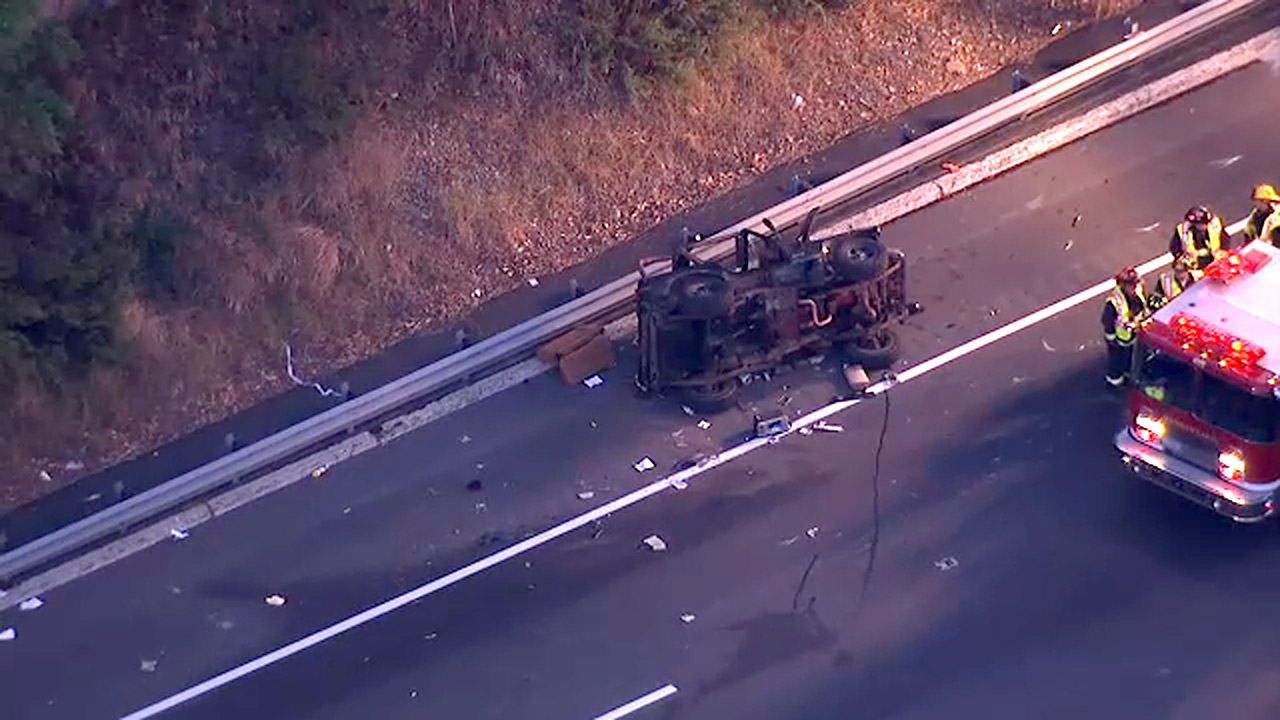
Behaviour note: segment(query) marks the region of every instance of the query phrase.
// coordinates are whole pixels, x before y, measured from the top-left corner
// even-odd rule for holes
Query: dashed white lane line
[[[594,720],[616,720],[626,716],[675,694],[679,690],[673,685],[669,684],[621,706],[602,715],[597,716]]]
[[[793,422],[789,432],[768,438],[754,438],[701,461],[692,467],[675,473],[443,576],[211,678],[167,698],[124,716],[123,720],[144,720],[232,682],[466,579],[641,501],[764,446],[777,442],[787,435],[859,404],[863,400],[855,399],[836,402],[815,410]],[[916,365],[899,374],[894,383],[881,382],[869,388],[872,395],[887,391],[891,386],[918,378],[958,359],[1073,308],[1110,290],[1114,282],[1106,280]],[[1166,253],[1137,267],[1143,276],[1166,265],[1171,261]],[[1227,229],[1233,236],[1244,228],[1242,220]]]

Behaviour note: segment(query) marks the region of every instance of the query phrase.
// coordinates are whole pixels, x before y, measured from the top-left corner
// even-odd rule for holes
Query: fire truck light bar
[[[1243,254],[1240,250],[1231,251],[1221,256],[1205,269],[1204,275],[1228,284],[1242,275],[1255,273],[1271,261],[1271,256],[1255,249]]]
[[[1173,317],[1172,324],[1174,333],[1184,350],[1198,352],[1207,358],[1215,359],[1221,367],[1252,371],[1266,353],[1264,348],[1229,334],[1199,319],[1184,313],[1178,313]]]

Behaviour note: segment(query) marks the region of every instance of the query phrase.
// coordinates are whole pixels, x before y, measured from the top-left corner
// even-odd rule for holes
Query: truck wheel
[[[672,281],[672,295],[677,298],[678,313],[683,316],[704,319],[708,319],[727,315],[729,311],[729,287],[727,279],[720,273],[704,270],[683,273]]]
[[[708,385],[686,387],[682,392],[683,401],[691,408],[700,412],[713,413],[722,411],[732,405],[740,388],[737,378]]]
[[[844,351],[850,362],[860,365],[867,370],[884,370],[890,368],[899,357],[900,349],[898,336],[892,329],[885,327],[877,328],[862,336],[850,340],[845,343]]]
[[[841,277],[854,282],[866,281],[877,277],[887,269],[889,262],[888,252],[884,245],[874,238],[863,235],[857,235],[838,238],[831,247],[832,252],[831,263]]]

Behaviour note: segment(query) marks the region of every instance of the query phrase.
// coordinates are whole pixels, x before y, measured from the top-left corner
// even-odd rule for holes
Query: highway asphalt
[[[592,718],[670,682],[679,692],[633,715],[638,718],[881,718],[1280,717],[1280,633],[1270,625],[1279,556],[1275,526],[1238,527],[1124,475],[1110,446],[1120,399],[1102,385],[1098,302],[1065,313],[889,392],[888,425],[881,459],[879,535],[872,512],[872,466],[885,406],[880,399],[833,418],[845,432],[793,436],[502,565],[189,702],[165,718]],[[118,718],[653,480],[682,460],[736,441],[747,428],[750,408],[715,416],[705,431],[672,403],[632,397],[627,353],[599,388],[565,387],[544,376],[415,433],[47,595],[40,609],[0,613],[17,637],[0,645],[0,691],[15,718]],[[1280,76],[1258,65],[888,227],[885,239],[909,254],[911,290],[927,310],[904,326],[905,366],[925,359],[1163,252],[1173,224],[1190,203],[1207,202],[1233,221],[1246,212],[1251,184],[1280,178],[1274,119],[1280,109]],[[841,389],[829,364],[795,368],[751,389],[751,404],[807,411]],[[640,541],[653,533],[665,539],[667,551],[654,553]],[[862,584],[873,539],[878,550],[869,586]],[[658,467],[641,475],[631,465],[644,456]]]

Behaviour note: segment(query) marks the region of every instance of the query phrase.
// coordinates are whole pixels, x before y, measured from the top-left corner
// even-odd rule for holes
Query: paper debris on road
[[[798,432],[802,435],[811,435],[813,432],[812,428],[807,426],[799,428]]]
[[[40,608],[44,603],[44,601],[38,597],[32,597],[22,601],[19,605],[20,610],[25,611],[31,611]]]
[[[604,380],[598,375],[593,375],[583,380],[584,385],[589,388],[593,388],[603,384]]]
[[[469,443],[473,439],[468,435],[464,434],[460,436],[459,441],[463,444]]]
[[[1157,222],[1137,229],[1137,232],[1144,233],[1148,233],[1153,231],[1160,227],[1161,223]]]
[[[176,528],[171,528],[170,533],[171,537],[176,540],[186,540],[189,536],[189,531],[184,529]]]
[[[946,571],[950,570],[958,566],[958,560],[954,557],[948,556],[934,562],[934,564],[939,570]]]
[[[807,536],[812,539],[816,537],[820,529],[816,526],[809,528],[806,532]]]
[[[16,630],[11,627],[0,630],[0,641],[11,641],[16,639]]]
[[[644,538],[643,543],[649,547],[653,552],[662,552],[667,549],[667,545],[663,539],[657,535],[652,535]]]
[[[42,469],[38,474],[39,478],[44,482],[52,482],[52,477],[47,471]]]
[[[532,277],[527,280],[528,284],[532,287],[537,287],[539,284],[539,279]]]
[[[152,659],[142,659],[140,663],[140,668],[142,672],[150,673],[155,672],[158,664],[158,660]]]
[[[702,419],[696,424],[699,428],[704,430],[709,429],[712,425],[708,420]]]
[[[578,499],[585,501],[590,500],[595,497],[595,492],[588,490],[586,491],[582,491],[577,494]]]
[[[688,488],[687,482],[682,479],[678,478],[673,478],[671,481],[671,486],[678,490],[684,490]]]
[[[840,433],[844,432],[844,426],[837,424],[831,424],[824,421],[819,421],[812,426],[814,430],[830,433]]]
[[[693,409],[686,405],[682,405],[681,408],[684,413],[689,416],[696,415]]]
[[[265,601],[269,606],[278,607],[285,605],[287,601],[285,597],[277,594],[274,594],[267,597]]]
[[[633,466],[637,472],[644,472],[652,469],[656,466],[653,460],[646,456],[637,462]]]
[[[1049,344],[1046,340],[1042,339],[1042,345],[1046,351],[1051,352],[1056,352],[1056,348]]]
[[[780,542],[780,545],[785,547],[794,544],[798,539],[798,535],[785,539]]]
[[[691,623],[696,620],[696,615],[691,613],[681,614],[680,618],[685,624]]]
[[[1224,169],[1233,165],[1243,158],[1241,155],[1235,155],[1233,156],[1219,159],[1211,162],[1211,165],[1219,169]]]

